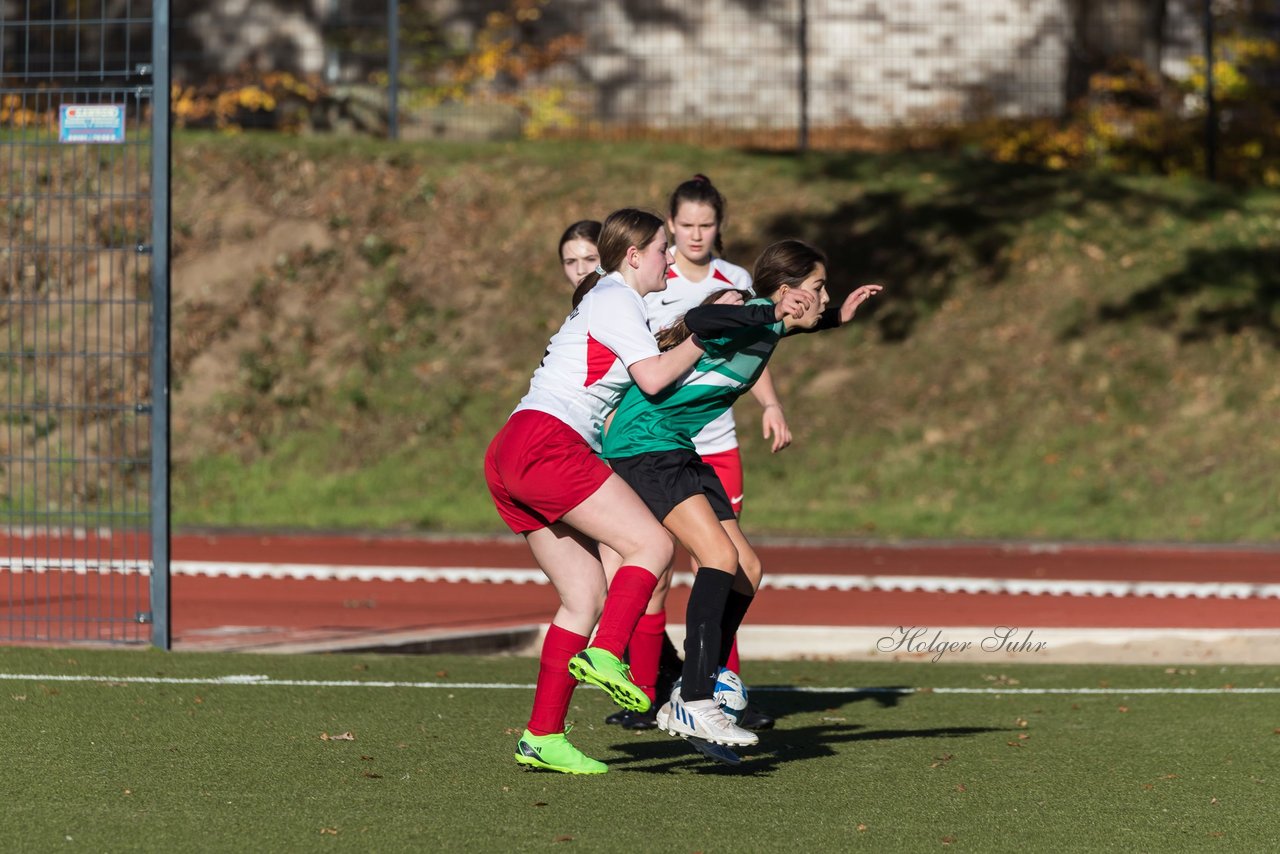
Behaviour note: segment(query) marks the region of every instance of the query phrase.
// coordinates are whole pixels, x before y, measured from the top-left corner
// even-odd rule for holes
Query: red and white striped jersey
[[[708,275],[700,281],[695,282],[686,278],[674,262],[668,269],[666,290],[648,294],[644,299],[650,324],[655,331],[666,328],[684,315],[688,310],[701,304],[710,294],[728,288],[744,291],[744,299],[751,299],[752,277],[746,269],[719,258],[712,258]],[[718,453],[738,447],[733,411],[729,409],[707,425],[694,438],[695,450],[702,455]]]
[[[660,354],[646,316],[644,299],[615,273],[602,279],[570,314],[550,341],[542,362],[533,375],[529,390],[514,411],[530,409],[547,413],[559,419],[579,433],[596,452],[600,451],[604,419],[620,402],[623,393],[634,383],[627,369],[634,363]]]

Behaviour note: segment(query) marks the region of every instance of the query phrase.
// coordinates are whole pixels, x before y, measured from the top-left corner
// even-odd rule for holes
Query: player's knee
[[[737,549],[731,543],[727,543],[702,550],[699,555],[701,565],[723,570],[730,573],[734,572],[739,563],[739,557]]]
[[[659,527],[660,536],[647,537],[638,542],[635,546],[632,559],[627,562],[647,569],[660,579],[663,575],[673,556],[674,550],[670,537]]]
[[[562,596],[562,607],[576,618],[580,620],[584,620],[593,625],[597,622],[602,612],[606,594],[606,589],[603,584],[597,585],[592,584],[572,590],[568,595]]]

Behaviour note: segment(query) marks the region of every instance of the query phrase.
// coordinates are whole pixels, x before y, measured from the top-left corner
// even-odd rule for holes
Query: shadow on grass
[[[848,703],[866,701],[873,701],[884,708],[897,706],[902,698],[916,693],[916,688],[905,686],[880,686],[858,690],[832,692],[828,691],[811,691],[789,686],[762,686],[751,686],[749,704],[760,709],[778,720],[796,714],[837,710]]]
[[[993,727],[957,727],[906,729],[867,729],[864,725],[825,721],[813,726],[763,732],[758,746],[739,750],[743,764],[736,766],[720,765],[702,756],[682,739],[660,732],[651,731],[633,741],[622,742],[612,746],[628,758],[610,761],[609,765],[640,773],[668,773],[678,770],[708,775],[765,776],[783,763],[837,755],[834,745],[858,742],[919,738],[924,739],[959,738],[1007,730]],[[837,692],[804,691],[780,687],[770,689],[757,688],[756,693],[768,693],[770,701],[767,711],[780,719],[797,714],[836,713],[846,704],[871,700],[883,707],[896,707],[902,697],[915,693],[914,689],[892,686]]]
[[[1234,246],[1220,249],[1194,249],[1187,254],[1184,268],[1156,281],[1119,302],[1105,305],[1099,310],[1098,321],[1122,323],[1134,319],[1173,330],[1182,341],[1204,340],[1217,335],[1231,335],[1249,329],[1264,333],[1275,345],[1280,345],[1280,250],[1267,247]],[[1081,328],[1067,330],[1067,336],[1083,334]]]
[[[820,212],[785,213],[762,225],[760,246],[787,237],[801,237],[825,249],[831,261],[833,300],[838,300],[859,283],[880,282],[886,285],[885,295],[863,308],[873,319],[884,341],[902,341],[951,294],[956,280],[967,277],[989,287],[1000,284],[1010,273],[1012,243],[1030,228],[1056,229],[1071,218],[1090,223],[1101,208],[1122,216],[1127,228],[1140,228],[1163,215],[1198,223],[1240,206],[1239,199],[1211,189],[1189,196],[1152,191],[1113,175],[1097,173],[1068,173],[957,156],[923,156],[912,161],[857,154],[817,159],[806,167],[804,178],[811,183],[834,181],[869,184],[861,195]]]
[[[648,738],[613,745],[614,749],[626,754],[626,759],[609,761],[610,767],[648,774],[664,774],[679,770],[708,775],[765,776],[785,763],[835,756],[835,745],[859,742],[907,739],[950,739],[1010,730],[990,727],[954,727],[911,729],[883,729],[869,730],[858,724],[849,725],[825,723],[809,727],[762,733],[760,745],[739,750],[743,764],[734,767],[718,764],[700,755],[682,739],[661,732],[651,733]]]

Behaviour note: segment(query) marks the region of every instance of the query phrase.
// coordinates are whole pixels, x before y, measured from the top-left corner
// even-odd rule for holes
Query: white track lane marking
[[[461,683],[346,680],[309,680],[275,679],[265,675],[237,674],[215,677],[159,677],[0,673],[0,681],[65,682],[97,683],[114,685],[129,684],[243,686],[270,687],[334,687],[501,690],[511,689],[528,690],[535,688],[535,684],[513,683]],[[759,686],[749,689],[754,692],[783,693],[912,695],[917,694],[1030,695],[1280,695],[1280,687],[1182,688],[1002,688],[927,687],[905,688],[875,686],[847,687]]]
[[[807,574],[766,574],[762,587],[777,589],[812,590],[1036,595],[1096,597],[1100,596],[1192,599],[1223,598],[1231,599],[1280,598],[1280,583],[1139,581],[995,578],[978,577]],[[356,566],[310,564],[176,561],[170,564],[174,575],[263,579],[359,581],[406,581],[534,584],[545,585],[549,581],[540,570],[469,567]],[[0,569],[17,573],[62,571],[85,575],[109,571],[149,576],[149,563],[136,561],[106,561],[19,559],[0,559]],[[692,573],[676,573],[672,583],[677,586],[691,586]]]

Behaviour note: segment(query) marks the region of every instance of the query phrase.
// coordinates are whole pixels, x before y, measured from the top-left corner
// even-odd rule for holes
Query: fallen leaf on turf
[[[338,828],[325,827],[320,829],[320,835],[333,835],[335,836],[339,834]]]
[[[868,830],[868,825],[862,823],[858,823],[855,829],[859,832],[864,832]]]
[[[12,699],[16,701],[26,701],[28,695],[22,694],[24,695],[12,695]],[[1278,729],[1276,733],[1280,734],[1280,729]]]
[[[1213,838],[1220,838],[1226,835],[1224,832],[1210,832],[1208,835]]]
[[[1220,803],[1219,799],[1215,797],[1212,797],[1210,801],[1211,806],[1212,805],[1216,805]]]
[[[361,760],[368,761],[373,761],[374,757],[365,755],[361,755]]]
[[[1169,774],[1165,775],[1161,775],[1160,779],[1177,779],[1179,775],[1173,774]]]
[[[1020,748],[1026,746],[1020,741],[1008,741],[1006,745],[1013,747],[1018,747]]]
[[[1126,713],[1130,711],[1129,707],[1122,705],[1117,708],[1120,713]]]
[[[543,802],[539,801],[541,802],[535,802],[534,801],[533,806],[538,807],[544,807],[548,805],[547,802]]]
[[[958,792],[967,792],[967,787],[963,784],[957,784],[954,789]]]
[[[1154,789],[1154,785],[1149,783],[1145,784],[1141,787],[1145,790],[1149,791]]]
[[[505,792],[509,792],[511,791],[510,787],[506,786],[501,786],[501,791]]]
[[[950,845],[956,841],[955,837],[950,835],[941,837],[941,842],[945,845]]]
[[[435,673],[437,678],[445,678],[449,675],[447,670],[440,670]]]
[[[375,779],[382,779],[383,775],[368,771],[364,771],[361,776],[366,778]]]
[[[553,842],[557,843],[573,841],[575,837],[568,835],[561,835],[554,838]]]
[[[339,734],[331,735],[326,732],[321,732],[320,739],[324,741],[354,741],[355,737],[353,733],[349,731]]]
[[[503,730],[505,735],[516,735],[522,733],[522,729],[508,727]]]
[[[1029,739],[1030,735],[1027,733],[1018,733],[1018,739],[1023,740]]]

